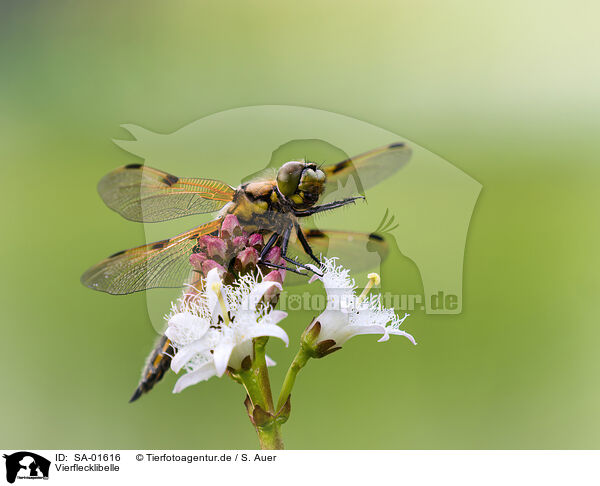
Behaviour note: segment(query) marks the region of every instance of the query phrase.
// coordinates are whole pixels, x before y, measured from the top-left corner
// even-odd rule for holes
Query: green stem
[[[266,362],[265,346],[267,340],[263,338],[257,338],[254,343],[254,355],[251,367],[244,371],[239,372],[237,375],[244,386],[252,403],[252,407],[249,413],[254,417],[253,421],[259,440],[261,449],[283,449],[284,447],[280,428],[281,424],[276,420],[270,383]],[[258,411],[258,408],[262,409],[258,416],[253,414]],[[258,424],[254,422],[258,419]]]
[[[262,391],[256,380],[253,379],[251,372],[241,372],[237,375],[239,378],[252,402],[253,405],[260,405],[264,410],[266,406]]]
[[[281,434],[280,424],[274,422],[270,425],[262,427],[256,427],[261,449],[264,450],[284,450],[284,445]]]
[[[277,410],[280,410],[285,404],[290,396],[298,373],[306,364],[310,358],[310,355],[301,347],[290,366],[286,374],[279,397],[277,406]]]
[[[256,381],[261,391],[262,396],[264,399],[264,406],[263,408],[269,412],[274,412],[272,395],[268,371],[266,361],[266,355],[265,348],[267,339],[261,338],[255,340],[254,345],[254,357],[251,370],[256,378]]]

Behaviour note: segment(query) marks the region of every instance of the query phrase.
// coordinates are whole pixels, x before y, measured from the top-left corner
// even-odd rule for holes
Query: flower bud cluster
[[[259,262],[261,253],[265,246],[265,237],[259,233],[249,233],[243,229],[235,215],[229,214],[223,220],[218,236],[206,235],[198,237],[198,242],[189,258],[190,264],[194,270],[205,277],[212,268],[217,268],[220,276],[225,284],[231,284],[241,276],[249,274],[255,275],[260,271],[264,276],[262,280],[283,283],[286,271],[282,269],[273,269],[264,264]],[[265,256],[264,261],[285,267],[285,262],[281,257],[281,247],[273,246]],[[265,301],[275,304],[277,300],[279,291],[277,287],[273,287],[265,296]]]

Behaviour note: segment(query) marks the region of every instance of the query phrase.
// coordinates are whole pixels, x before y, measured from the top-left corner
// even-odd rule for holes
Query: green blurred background
[[[344,350],[303,370],[294,393],[293,415],[283,431],[288,448],[526,448],[599,448],[600,432],[598,293],[598,150],[600,66],[597,53],[599,5],[585,1],[467,1],[333,2],[307,1],[295,6],[278,2],[171,2],[5,1],[0,2],[0,159],[2,163],[2,365],[0,447],[13,449],[112,448],[254,448],[258,443],[243,408],[241,390],[233,381],[215,379],[173,397],[174,375],[133,405],[127,403],[155,334],[148,320],[144,294],[116,297],[95,293],[79,285],[79,274],[102,256],[143,241],[143,228],[122,220],[103,206],[94,188],[100,177],[113,168],[138,160],[110,141],[124,136],[121,123],[135,123],[158,132],[171,132],[209,113],[246,105],[281,104],[315,107],[361,119],[401,135],[438,154],[484,185],[470,227],[465,256],[463,313],[455,316],[413,316],[405,323],[420,343],[416,348],[399,339],[384,345],[367,336],[350,341]],[[419,287],[418,274],[398,272],[396,286]],[[294,351],[276,344],[270,353],[280,362],[289,361]],[[303,316],[287,323],[292,342],[308,320]],[[393,254],[384,267],[390,272],[406,261]],[[281,382],[284,366],[272,371],[276,386]]]

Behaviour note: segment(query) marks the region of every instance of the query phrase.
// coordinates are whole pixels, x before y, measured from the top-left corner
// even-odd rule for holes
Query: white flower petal
[[[277,363],[267,355],[265,355],[265,358],[267,367],[271,367],[276,366]]]
[[[213,284],[222,282],[221,281],[221,279],[219,275],[218,270],[217,268],[212,268],[208,273],[206,277],[206,288],[207,290],[212,289]]]
[[[243,299],[240,308],[240,312],[250,311],[254,312],[257,305],[267,291],[271,288],[275,286],[280,290],[282,290],[282,286],[279,282],[267,281],[256,284],[248,296]]]
[[[216,374],[216,370],[213,362],[212,361],[205,364],[193,372],[188,373],[179,378],[174,387],[173,393],[179,393],[184,389],[199,382],[207,380]]]
[[[337,310],[331,310],[327,309],[314,320],[320,323],[321,328],[319,336],[320,341],[332,339],[338,342],[339,336],[337,335],[349,326],[349,316],[347,313]]]
[[[180,342],[182,341],[182,337],[179,332],[179,330],[173,327],[169,327],[164,332],[165,336],[173,342]]]
[[[215,291],[215,286],[218,285],[219,291],[227,306],[227,301],[222,282],[217,268],[214,268],[208,272],[205,282],[205,293],[207,300],[208,308],[212,316],[212,321],[213,325],[218,320],[218,316],[222,313],[218,295]]]
[[[230,342],[225,342],[215,347],[213,357],[217,376],[222,376],[226,370],[234,347],[234,344]]]
[[[377,342],[385,342],[389,340],[390,338],[390,336],[388,331],[386,328],[383,335]]]
[[[227,365],[237,370],[241,368],[241,362],[247,357],[252,357],[253,351],[253,344],[251,339],[246,339],[237,343],[232,351]]]
[[[388,334],[398,335],[406,337],[411,343],[415,345],[417,344],[413,336],[410,334],[404,331],[397,329],[387,329]]]
[[[200,353],[204,352],[208,350],[208,342],[204,339],[200,339],[183,347],[177,351],[174,357],[171,362],[171,369],[177,374],[181,369],[184,366],[196,355]]]
[[[276,337],[280,339],[285,343],[286,347],[289,345],[289,339],[287,333],[280,327],[276,325],[266,324],[258,324],[247,329],[245,333],[245,337],[250,339],[258,337],[267,336]]]
[[[272,310],[268,315],[261,318],[258,322],[259,325],[278,324],[282,320],[288,316],[287,312],[279,310]]]
[[[321,272],[323,276],[319,278],[322,282],[328,295],[333,294],[350,294],[354,295],[354,291],[356,287],[354,279],[350,278],[349,270],[344,268],[340,265],[336,265],[337,257],[330,258],[322,258]]]
[[[308,282],[309,284],[312,283],[317,280],[321,280],[321,276],[319,274],[321,271],[316,265],[308,263],[309,264],[305,264],[305,266],[313,271],[313,275],[311,277]]]
[[[353,337],[358,335],[369,334],[386,334],[385,327],[377,325],[358,326],[352,325],[342,330],[339,334],[343,340],[341,341],[336,340],[337,345],[342,345],[346,341]]]
[[[189,312],[183,312],[173,315],[168,322],[168,327],[164,334],[176,344],[188,343],[190,339],[194,340],[199,339],[205,335],[209,328],[209,323],[204,319]]]

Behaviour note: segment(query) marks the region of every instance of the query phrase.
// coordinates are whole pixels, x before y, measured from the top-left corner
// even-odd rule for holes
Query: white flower
[[[406,314],[400,319],[393,309],[382,306],[380,294],[367,296],[371,287],[379,282],[379,275],[370,273],[368,285],[360,296],[356,296],[356,286],[354,280],[350,278],[348,270],[335,263],[336,258],[324,258],[320,269],[322,276],[316,275],[311,278],[311,282],[320,279],[327,293],[328,301],[327,308],[313,322],[305,334],[310,339],[316,339],[312,344],[324,343],[326,347],[321,346],[318,352],[327,354],[341,347],[348,339],[361,334],[381,334],[380,342],[389,340],[390,335],[401,335],[407,337],[413,344],[417,344],[412,335],[400,329],[401,324],[410,314]]]
[[[252,356],[252,338],[270,336],[280,338],[287,346],[289,342],[287,334],[278,324],[288,314],[265,305],[257,306],[266,291],[275,286],[281,290],[281,285],[276,282],[258,282],[255,276],[247,275],[239,278],[234,285],[223,285],[216,268],[207,274],[203,290],[197,295],[185,295],[174,304],[168,319],[168,327],[164,334],[171,340],[176,351],[171,363],[171,368],[177,373],[184,367],[188,373],[181,377],[175,385],[174,394],[191,385],[215,376],[222,376],[228,367],[240,369],[242,360],[248,356]],[[269,366],[275,363],[268,359]]]

